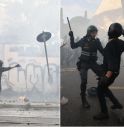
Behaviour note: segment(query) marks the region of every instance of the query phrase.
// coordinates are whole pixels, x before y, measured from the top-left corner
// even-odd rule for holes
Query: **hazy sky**
[[[64,17],[70,16],[69,17],[79,16],[83,16],[84,15],[84,11],[87,10],[88,12],[88,16],[91,17],[95,12],[97,8],[101,1],[102,0],[63,0],[61,1],[64,12]]]
[[[50,31],[52,33],[57,37],[59,32],[59,15],[60,1],[58,0],[0,0],[0,41],[6,41],[4,42],[10,41],[14,41],[19,42],[17,41],[24,42],[32,42],[36,41],[36,36],[44,30]]]

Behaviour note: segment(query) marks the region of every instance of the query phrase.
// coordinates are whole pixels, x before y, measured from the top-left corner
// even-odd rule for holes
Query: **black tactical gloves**
[[[74,31],[70,31],[69,34],[70,37],[74,37],[73,32]]]

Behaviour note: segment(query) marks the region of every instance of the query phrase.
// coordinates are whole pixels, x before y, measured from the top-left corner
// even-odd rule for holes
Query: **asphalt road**
[[[110,118],[109,120],[97,121],[93,120],[93,115],[99,112],[100,110],[98,101],[97,97],[88,97],[88,100],[91,105],[91,107],[88,111],[88,109],[83,109],[81,104],[80,95],[80,78],[78,72],[74,69],[62,69],[61,76],[61,96],[64,96],[68,98],[69,100],[68,104],[61,106],[61,125],[64,126],[119,126],[123,125],[124,127],[124,121],[123,119],[120,123],[119,119],[120,117],[123,118],[124,111],[122,110],[117,110],[113,112],[110,108],[109,109]],[[115,82],[111,89],[123,105],[124,105],[124,101],[123,96],[124,98],[124,92],[123,85],[124,81],[121,78],[123,77],[122,73]],[[88,82],[88,86],[86,87],[94,86],[98,85],[97,84],[96,78],[92,72],[90,70],[89,75]],[[111,105],[111,102],[107,99],[107,100],[108,107],[112,106]]]

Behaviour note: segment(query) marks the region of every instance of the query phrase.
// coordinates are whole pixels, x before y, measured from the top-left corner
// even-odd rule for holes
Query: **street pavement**
[[[4,104],[0,104],[0,127],[21,127],[19,126],[24,127],[30,126],[31,127],[51,126],[55,127],[60,125],[60,109],[58,103],[57,105],[53,104],[46,104],[48,105],[43,104],[31,103],[30,105],[24,104],[20,105],[12,104],[13,103],[9,104],[5,103]]]
[[[67,104],[61,106],[61,125],[64,126],[124,126],[124,110],[118,110],[112,111],[114,110],[110,109],[111,103],[107,98],[107,104],[109,108],[109,112],[110,116],[109,120],[107,120],[97,121],[93,120],[93,115],[97,114],[100,111],[99,104],[97,97],[93,97],[87,96],[89,102],[91,106],[91,108],[89,109],[84,109],[82,106],[80,98],[80,79],[78,71],[75,70],[77,69],[71,68],[66,68],[61,70],[61,97],[64,96],[68,98],[69,100]],[[124,82],[122,76],[123,78],[122,71],[121,74],[112,86],[111,88],[113,92],[117,97],[122,104],[124,105],[124,89],[123,84]],[[89,72],[88,84],[87,86],[88,88],[92,86],[97,86],[96,76],[90,71]],[[121,118],[121,122],[120,120]]]

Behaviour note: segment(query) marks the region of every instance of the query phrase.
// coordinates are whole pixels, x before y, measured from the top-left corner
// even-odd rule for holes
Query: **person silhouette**
[[[110,84],[111,86],[119,74],[120,72],[120,68],[121,56],[124,51],[124,41],[118,38],[122,35],[123,35],[123,29],[121,24],[117,23],[112,23],[109,28],[108,33],[109,40],[104,50],[104,54],[103,65],[104,75],[100,78],[98,82],[97,91],[98,99],[100,104],[101,112],[96,115],[93,118],[96,120],[100,120],[107,119],[109,118],[108,107],[107,109],[106,98],[104,97],[108,97],[113,104],[111,107],[113,109],[122,109],[123,107],[118,100],[113,94],[111,90],[109,88]]]
[[[88,27],[87,30],[86,37],[85,35],[82,39],[75,43],[74,36],[72,31],[69,32],[70,40],[70,44],[72,49],[74,49],[80,47],[82,48],[82,52],[80,58],[79,56],[79,61],[77,63],[77,67],[80,73],[81,83],[80,87],[81,91],[80,95],[81,95],[82,104],[84,108],[89,108],[90,106],[90,105],[87,100],[86,97],[86,92],[87,80],[88,70],[91,69],[92,69],[94,73],[98,76],[99,76],[103,75],[101,74],[102,70],[101,71],[101,66],[97,64],[97,51],[101,51],[100,52],[103,56],[103,48],[100,41],[96,36],[98,32],[98,30],[96,26],[92,25]]]
[[[18,64],[13,67],[3,67],[3,62],[4,61],[0,60],[0,93],[2,90],[1,82],[2,74],[3,72],[8,71],[14,68],[19,67],[21,66]]]

